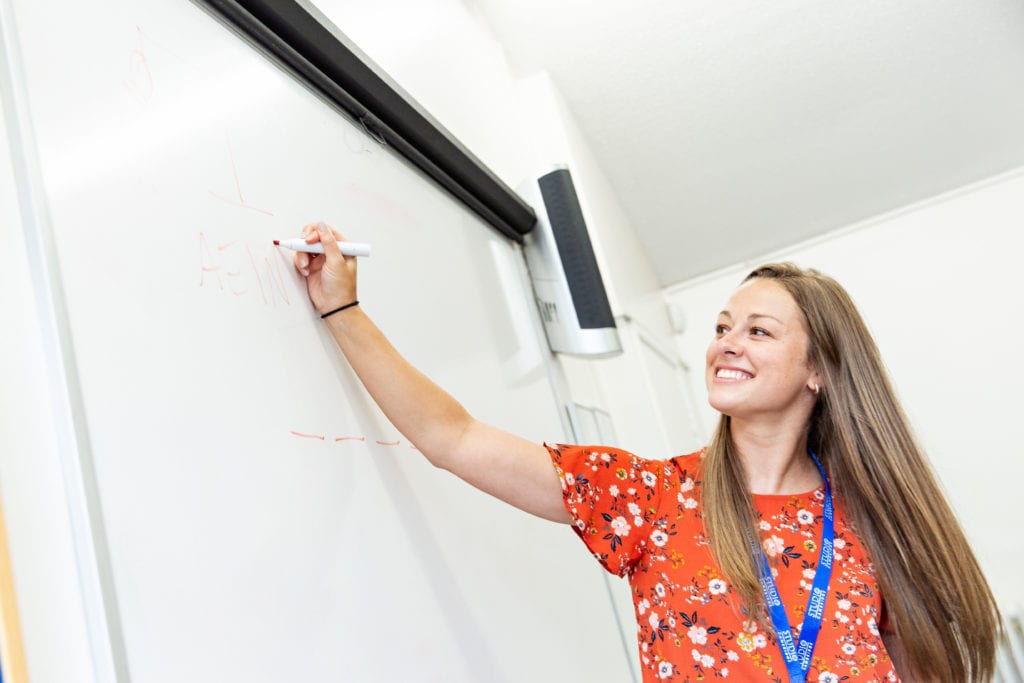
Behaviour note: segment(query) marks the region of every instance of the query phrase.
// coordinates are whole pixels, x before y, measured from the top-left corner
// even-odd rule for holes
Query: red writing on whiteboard
[[[308,434],[294,431],[292,431],[291,434],[297,437],[303,438],[316,439],[321,440],[321,441],[325,440],[325,436],[323,435]]]
[[[153,96],[154,86],[152,75],[144,48],[143,41],[144,35],[141,28],[137,26],[136,31],[137,46],[129,54],[128,73],[124,84],[129,93],[142,104],[147,104]]]
[[[269,216],[275,215],[266,209],[260,208],[248,203],[243,195],[240,181],[234,155],[231,149],[230,144],[226,142],[228,157],[230,163],[234,187],[234,191],[231,198],[226,197],[211,190],[210,195],[226,203],[248,209]]]
[[[414,218],[405,207],[384,193],[356,182],[350,181],[341,186],[346,205],[379,214],[391,223],[415,224]]]
[[[254,284],[264,304],[276,306],[279,300],[286,305],[292,305],[286,284],[286,274],[280,258],[273,251],[273,247],[265,247],[261,256],[257,256],[249,244],[241,241],[233,241],[212,245],[204,232],[199,232],[199,286],[204,287],[215,280],[219,290],[229,292],[235,296],[241,296],[250,291],[249,285]]]

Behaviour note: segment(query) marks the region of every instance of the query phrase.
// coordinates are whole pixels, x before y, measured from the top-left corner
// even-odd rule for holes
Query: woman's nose
[[[738,339],[733,336],[733,331],[726,332],[728,333],[723,334],[716,340],[719,352],[724,355],[742,355],[742,346],[738,343]]]

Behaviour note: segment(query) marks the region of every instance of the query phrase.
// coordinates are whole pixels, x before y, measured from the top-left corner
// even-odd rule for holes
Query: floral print
[[[629,579],[638,627],[638,647],[644,682],[693,682],[714,679],[788,681],[788,673],[772,632],[742,615],[732,588],[716,567],[701,520],[700,477],[703,451],[663,461],[646,459],[606,446],[547,445],[562,483],[564,502],[573,520],[574,530],[606,570]],[[837,500],[834,565],[825,614],[807,681],[833,682],[898,681],[877,626],[882,620],[882,600],[871,563]],[[779,496],[754,495],[762,544],[797,639],[818,559],[824,496],[824,486],[804,494]]]

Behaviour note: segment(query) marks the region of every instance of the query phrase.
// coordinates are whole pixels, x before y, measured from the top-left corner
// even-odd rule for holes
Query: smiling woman
[[[870,586],[880,588],[881,610],[873,615],[885,646],[898,674],[907,680],[980,681],[990,678],[1001,623],[995,600],[958,523],[942,493],[898,403],[873,340],[847,292],[830,277],[788,264],[769,264],[751,272],[720,316],[716,337],[708,351],[709,400],[723,415],[703,463],[705,524],[719,567],[730,577],[744,606],[760,602],[762,572],[748,550],[749,527],[758,514],[749,494],[759,492],[756,478],[767,473],[782,478],[779,487],[811,472],[804,457],[786,458],[778,443],[795,443],[794,455],[806,450],[820,455],[837,496],[837,508],[844,512],[860,547],[853,550],[862,560],[871,559],[872,583],[831,588],[841,610],[852,601],[878,595]],[[800,467],[797,473],[787,474],[783,462]],[[849,641],[840,643],[844,653],[857,644]],[[835,561],[842,549],[837,537]]]
[[[645,681],[695,681],[719,677],[746,680],[837,681],[984,681],[992,672],[1000,619],[991,592],[895,400],[874,342],[845,290],[829,277],[788,264],[770,264],[752,272],[721,311],[707,355],[708,400],[722,415],[717,432],[706,450],[666,460],[651,460],[608,446],[539,445],[475,420],[458,402],[405,361],[357,304],[356,259],[343,256],[336,243],[342,236],[321,223],[305,227],[306,239],[325,243],[323,255],[297,254],[294,262],[338,346],[381,409],[432,464],[521,509],[555,522],[567,522],[607,571],[629,579],[637,623],[639,657]]]

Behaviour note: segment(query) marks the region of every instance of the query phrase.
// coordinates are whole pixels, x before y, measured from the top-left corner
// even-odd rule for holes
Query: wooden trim
[[[0,665],[4,683],[28,683],[28,676],[17,606],[13,575],[2,505],[0,502]]]

